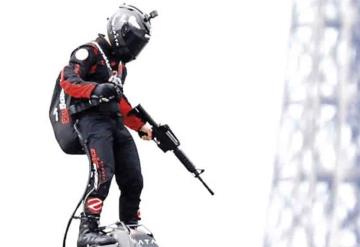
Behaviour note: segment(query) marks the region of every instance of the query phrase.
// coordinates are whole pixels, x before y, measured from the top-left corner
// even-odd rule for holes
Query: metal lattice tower
[[[288,64],[280,131],[268,215],[264,244],[265,247],[360,247],[360,91],[359,87],[360,77],[360,0],[294,0]]]

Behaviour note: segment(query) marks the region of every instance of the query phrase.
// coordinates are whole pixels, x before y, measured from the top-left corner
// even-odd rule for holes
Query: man
[[[115,244],[116,240],[110,236],[103,234],[98,227],[99,218],[102,210],[103,202],[108,194],[112,177],[115,175],[116,181],[121,192],[119,207],[120,220],[129,225],[138,223],[140,196],[143,184],[139,158],[135,144],[129,132],[124,126],[143,133],[143,139],[152,140],[152,130],[145,125],[140,119],[133,115],[129,114],[132,108],[123,92],[123,84],[127,73],[125,64],[135,59],[150,39],[150,19],[157,15],[153,13],[149,15],[143,13],[133,6],[123,4],[108,21],[107,30],[107,36],[99,34],[98,38],[93,42],[81,46],[74,50],[71,56],[69,64],[61,72],[60,84],[66,94],[72,97],[70,109],[74,120],[85,144],[96,172],[95,187],[89,189],[87,196],[84,201],[84,211],[81,215],[81,221],[78,242],[78,246]]]

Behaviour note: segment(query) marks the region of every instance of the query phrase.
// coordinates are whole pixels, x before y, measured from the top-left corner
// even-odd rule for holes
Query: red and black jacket
[[[65,93],[72,96],[71,105],[84,104],[88,104],[91,95],[97,84],[108,82],[110,76],[109,71],[103,56],[98,48],[94,44],[90,43],[79,47],[72,52],[69,63],[62,71],[60,77],[60,86],[64,89]],[[119,102],[111,102],[117,104],[116,108],[121,113],[125,125],[134,130],[138,131],[144,124],[142,120],[133,115],[128,115],[132,108],[132,107],[125,96],[122,96]],[[103,35],[99,35],[99,37],[95,40],[102,49],[109,61],[111,68],[116,71],[120,70],[123,80],[126,76],[126,68],[123,64],[119,69],[119,61],[112,54],[110,45],[108,44]],[[98,108],[94,107],[88,110],[95,111],[100,110]]]

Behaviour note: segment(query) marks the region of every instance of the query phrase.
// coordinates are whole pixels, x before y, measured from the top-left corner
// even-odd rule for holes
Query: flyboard
[[[100,228],[104,233],[116,239],[119,243],[108,245],[102,245],[102,247],[159,247],[155,239],[153,234],[145,226],[141,225],[126,225],[121,222],[115,222],[117,223]],[[97,245],[92,245],[91,247],[100,247]]]

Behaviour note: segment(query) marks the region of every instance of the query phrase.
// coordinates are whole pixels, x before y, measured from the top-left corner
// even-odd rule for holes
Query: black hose
[[[74,128],[85,151],[89,160],[89,172],[86,187],[84,193],[83,193],[81,198],[71,216],[68,221],[64,235],[63,240],[63,247],[66,247],[66,241],[68,232],[73,219],[77,219],[80,218],[75,216],[75,215],[82,202],[87,198],[87,195],[91,193],[94,189],[93,187],[88,193],[88,191],[91,186],[95,170],[94,169],[92,165],[92,163],[90,153],[86,143],[77,127],[78,121],[76,121],[74,125]]]

